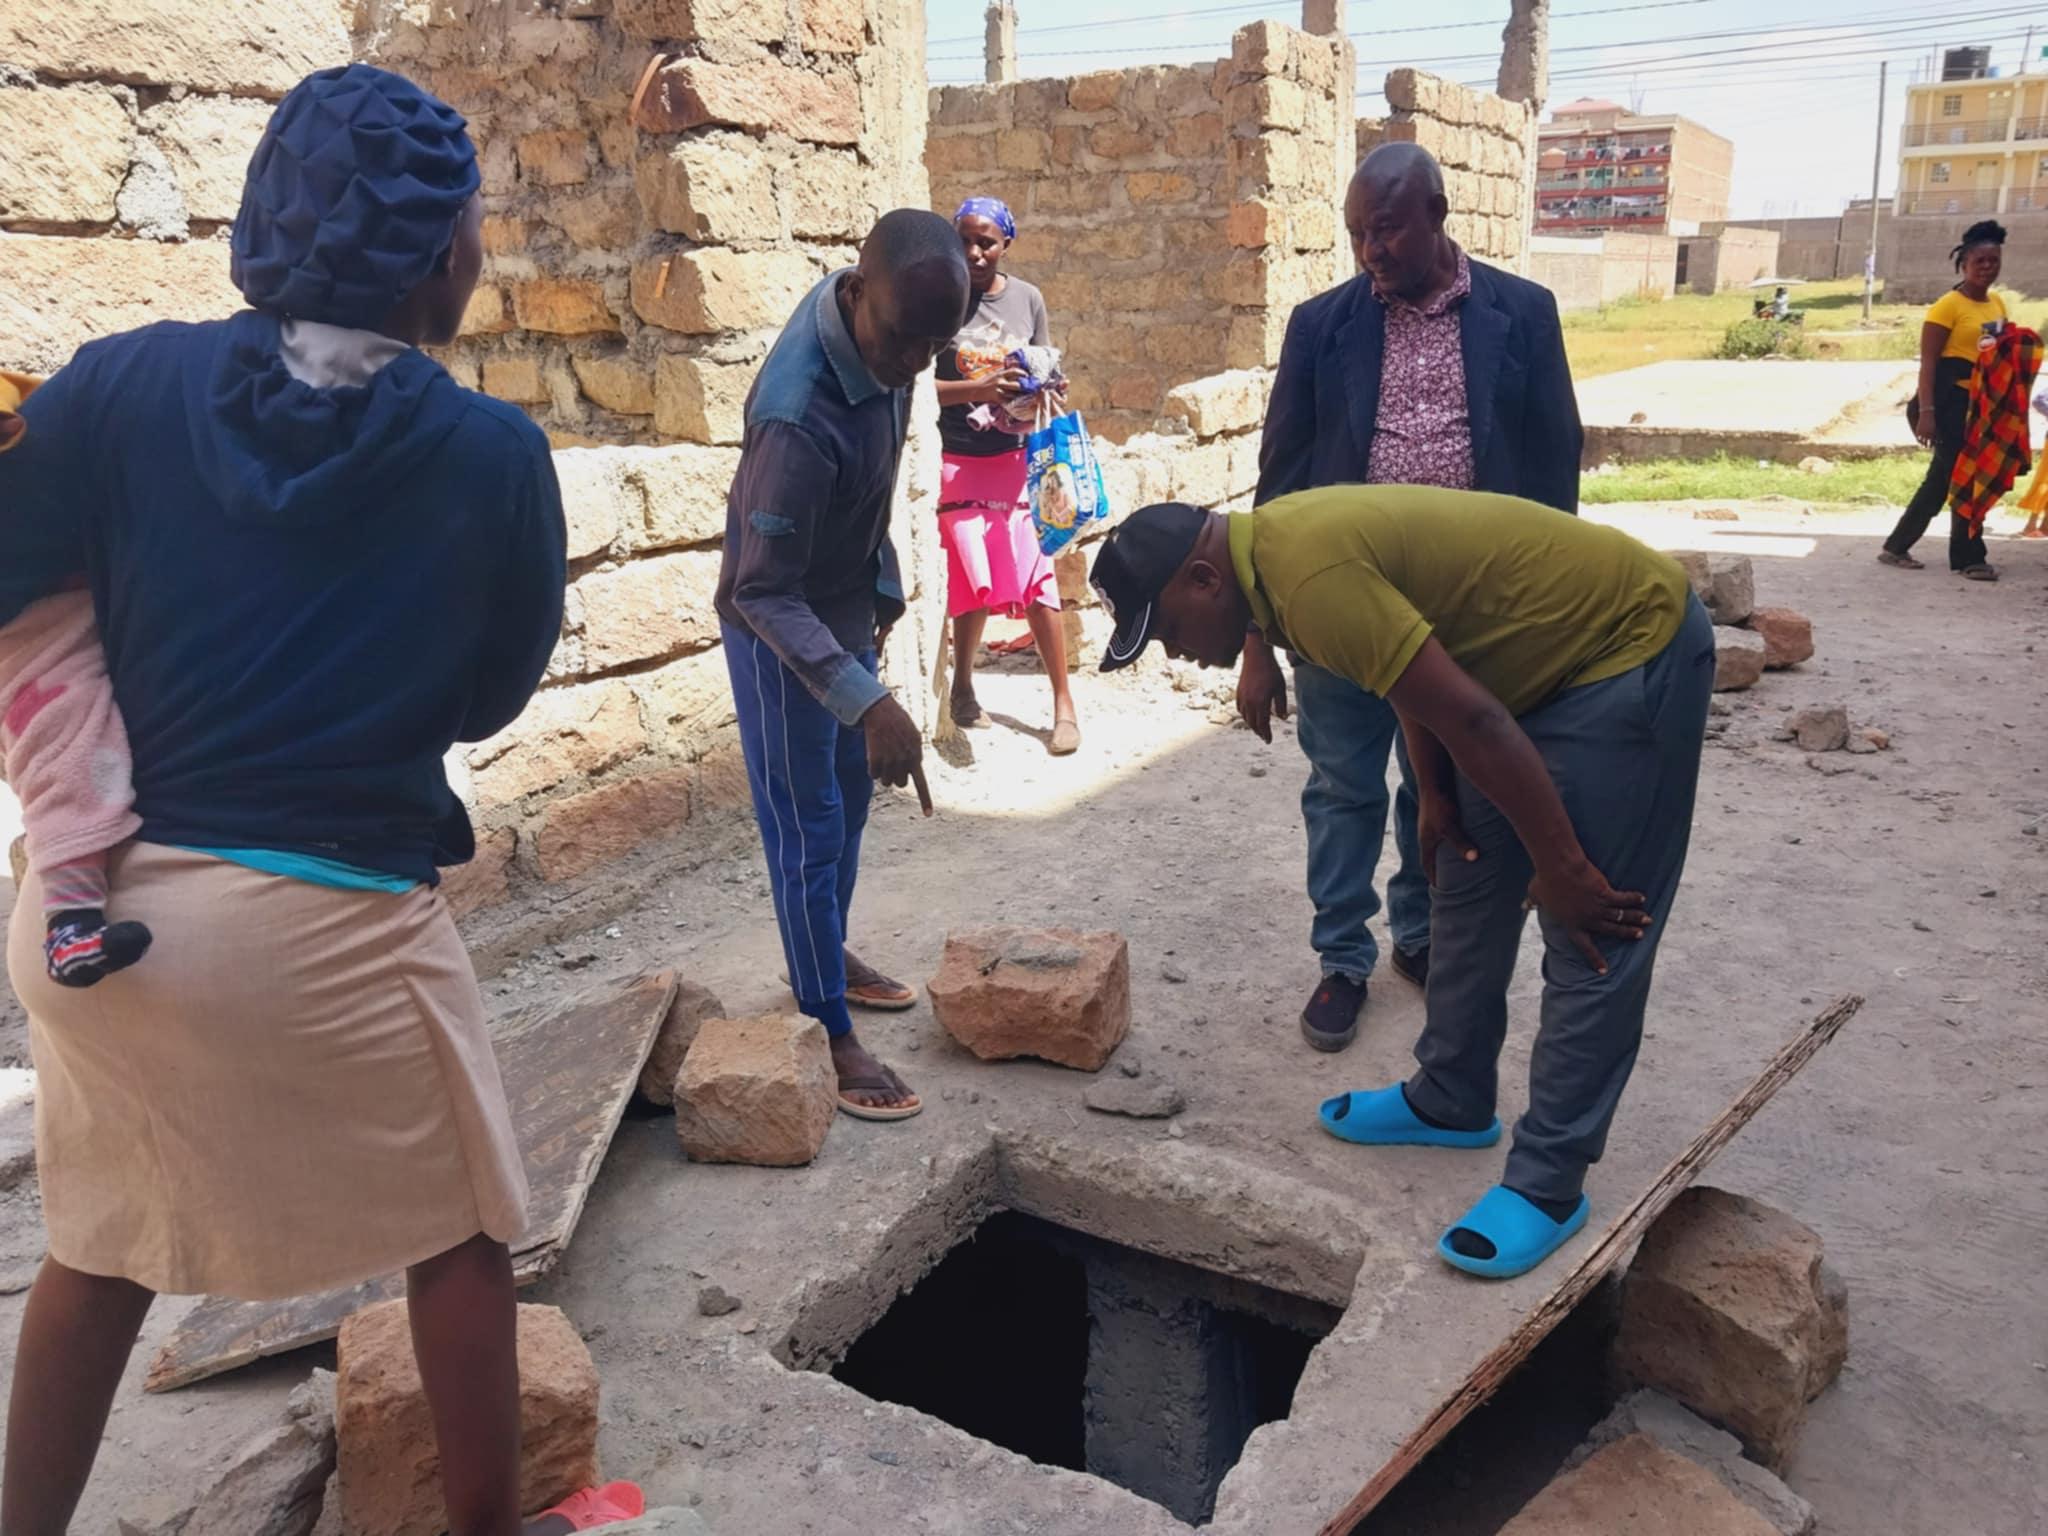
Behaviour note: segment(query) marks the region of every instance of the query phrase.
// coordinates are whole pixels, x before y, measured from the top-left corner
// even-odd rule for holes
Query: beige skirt
[[[135,843],[114,852],[110,916],[149,924],[155,945],[138,965],[83,991],[56,987],[44,970],[40,889],[32,875],[19,893],[9,935],[8,970],[30,1018],[39,1174],[51,1255],[79,1272],[126,1278],[158,1292],[269,1300],[349,1285],[431,1258],[481,1233],[510,1242],[524,1226],[526,1182],[473,971],[452,919],[436,892],[347,892],[265,874],[199,854]]]

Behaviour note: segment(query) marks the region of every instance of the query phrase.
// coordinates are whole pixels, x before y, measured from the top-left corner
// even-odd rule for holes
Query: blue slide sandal
[[[1470,1274],[1491,1279],[1513,1278],[1533,1270],[1586,1225],[1591,1201],[1582,1194],[1575,1210],[1562,1222],[1554,1221],[1521,1195],[1496,1184],[1439,1240],[1438,1253],[1448,1264]],[[1477,1259],[1458,1252],[1450,1245],[1450,1232],[1461,1227],[1491,1242],[1496,1252],[1491,1259]]]
[[[1336,1138],[1362,1145],[1415,1145],[1478,1150],[1497,1144],[1503,1132],[1497,1117],[1487,1128],[1477,1131],[1440,1130],[1423,1122],[1410,1107],[1400,1084],[1380,1089],[1348,1093],[1328,1100],[1320,1106],[1319,1119],[1324,1129]]]

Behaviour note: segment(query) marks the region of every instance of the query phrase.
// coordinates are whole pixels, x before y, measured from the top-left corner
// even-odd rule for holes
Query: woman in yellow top
[[[2009,319],[2002,300],[1991,290],[2001,271],[2005,227],[1987,219],[1971,226],[1951,254],[1961,281],[1928,309],[1922,329],[1920,374],[1913,430],[1918,440],[1934,449],[1927,474],[1878,556],[1882,563],[1907,570],[1923,567],[1909,552],[1940,509],[1948,503],[1951,476],[1964,439],[1969,386],[1982,347],[1986,347]],[[1952,516],[1949,561],[1952,570],[1973,580],[1996,580],[1981,534],[1973,536],[1966,521]]]

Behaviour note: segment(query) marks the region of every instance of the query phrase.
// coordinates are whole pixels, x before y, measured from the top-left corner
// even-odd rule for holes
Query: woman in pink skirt
[[[1050,345],[1047,310],[1037,287],[1000,271],[1000,261],[1017,232],[1010,210],[994,198],[972,198],[962,205],[955,219],[970,269],[973,302],[967,320],[936,366],[943,457],[940,522],[949,568],[948,612],[953,624],[955,663],[951,708],[956,723],[970,727],[984,718],[973,685],[973,668],[990,612],[1027,620],[1052,686],[1054,722],[1050,751],[1063,756],[1079,750],[1080,734],[1070,689],[1058,591],[1050,559],[1039,548],[1027,501],[1025,440],[1000,408],[1021,393],[1021,373],[1006,360],[1018,347]]]

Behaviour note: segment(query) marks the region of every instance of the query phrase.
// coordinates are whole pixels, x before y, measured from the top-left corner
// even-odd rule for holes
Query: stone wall
[[[1532,236],[1527,254],[1526,273],[1532,280],[1551,290],[1561,311],[1590,310],[1624,300],[1661,300],[1674,296],[1678,240],[1668,235],[1610,233],[1585,236]]]
[[[1958,281],[1950,253],[1974,216],[1888,216],[1880,232],[1879,268],[1886,303],[1931,303]],[[1999,285],[2004,290],[2033,298],[2048,296],[2048,213],[2021,211],[1997,216],[2009,231]]]
[[[1391,111],[1385,119],[1362,119],[1357,123],[1356,155],[1361,160],[1382,142],[1412,141],[1432,153],[1442,165],[1451,212],[1448,231],[1471,255],[1512,270],[1523,270],[1532,229],[1536,113],[1527,106],[1414,69],[1398,69],[1387,75],[1384,90]]]
[[[1000,196],[1017,215],[1021,231],[1008,259],[1013,270],[1043,289],[1072,383],[1071,401],[1100,436],[1117,441],[1151,428],[1176,384],[1225,370],[1271,365],[1292,306],[1335,280],[1338,271],[1339,133],[1340,44],[1267,21],[1240,30],[1230,59],[1196,66],[1154,67],[935,90],[927,153],[934,207],[949,215],[967,195]]]
[[[1679,240],[1679,259],[1685,271],[1684,287],[1695,294],[1709,294],[1747,287],[1759,279],[1774,276],[1778,269],[1779,236],[1775,231],[1727,225],[1718,235],[1687,237]]]

